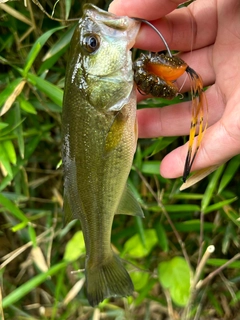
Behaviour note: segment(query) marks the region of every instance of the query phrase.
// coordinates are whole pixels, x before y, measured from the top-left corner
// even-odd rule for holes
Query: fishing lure
[[[179,94],[179,89],[174,82],[186,72],[190,80],[191,86],[192,108],[192,116],[190,129],[188,151],[183,172],[183,181],[185,182],[190,172],[202,140],[205,131],[207,126],[207,122],[204,123],[204,107],[207,106],[207,103],[203,88],[203,83],[201,77],[184,61],[176,55],[173,56],[165,40],[162,35],[150,22],[141,19],[141,21],[152,27],[158,34],[166,46],[167,52],[150,52],[146,54],[141,53],[140,57],[133,63],[134,76],[134,80],[140,93],[145,94],[150,94],[155,97],[159,97],[167,99],[172,99]],[[197,132],[198,134],[196,145],[195,146],[194,139]]]

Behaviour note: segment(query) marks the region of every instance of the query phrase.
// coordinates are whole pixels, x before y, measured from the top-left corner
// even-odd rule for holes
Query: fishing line
[[[193,26],[193,19],[191,16],[191,43],[190,54],[191,52],[190,56],[190,60],[192,56],[193,46],[194,35]],[[182,84],[180,88],[179,87],[179,91],[181,91],[188,78],[188,75],[186,74]]]
[[[179,94],[184,95],[181,93],[180,92],[182,89],[188,78],[188,76],[186,73],[182,84],[179,89]]]

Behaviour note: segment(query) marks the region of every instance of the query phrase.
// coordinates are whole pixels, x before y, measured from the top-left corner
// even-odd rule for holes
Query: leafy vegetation
[[[240,156],[235,157],[191,189],[180,192],[181,179],[169,180],[162,178],[159,174],[160,161],[166,153],[183,143],[183,139],[173,137],[139,141],[129,183],[145,212],[145,219],[120,215],[115,217],[112,234],[112,246],[125,260],[136,289],[134,297],[106,300],[96,309],[89,307],[84,290],[84,257],[85,249],[79,221],[73,221],[65,227],[62,222],[62,173],[60,164],[61,158],[61,108],[67,57],[67,50],[74,27],[74,22],[61,22],[52,20],[30,0],[15,2],[0,1],[0,61],[1,65],[0,84],[0,244],[1,303],[0,319],[146,319],[239,319],[240,298],[239,209],[239,174]],[[82,2],[68,0],[56,2],[53,9],[51,2],[42,0],[41,4],[50,15],[54,8],[54,17],[64,19],[81,17]],[[161,106],[168,102],[150,99],[141,103],[139,107]],[[109,2],[94,0],[95,4],[107,10]]]

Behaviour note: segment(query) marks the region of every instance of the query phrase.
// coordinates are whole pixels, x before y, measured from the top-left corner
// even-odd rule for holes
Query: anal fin
[[[139,203],[134,196],[130,189],[126,186],[124,190],[123,194],[116,212],[116,214],[122,214],[134,216],[138,216],[144,218],[144,214],[142,209]]]

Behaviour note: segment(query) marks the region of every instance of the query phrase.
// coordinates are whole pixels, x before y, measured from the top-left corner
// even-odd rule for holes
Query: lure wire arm
[[[158,34],[165,46],[170,57],[172,57],[172,54],[168,45],[165,39],[159,30],[152,24],[148,21],[144,19],[138,18],[132,18],[134,19],[142,22],[148,25]]]

